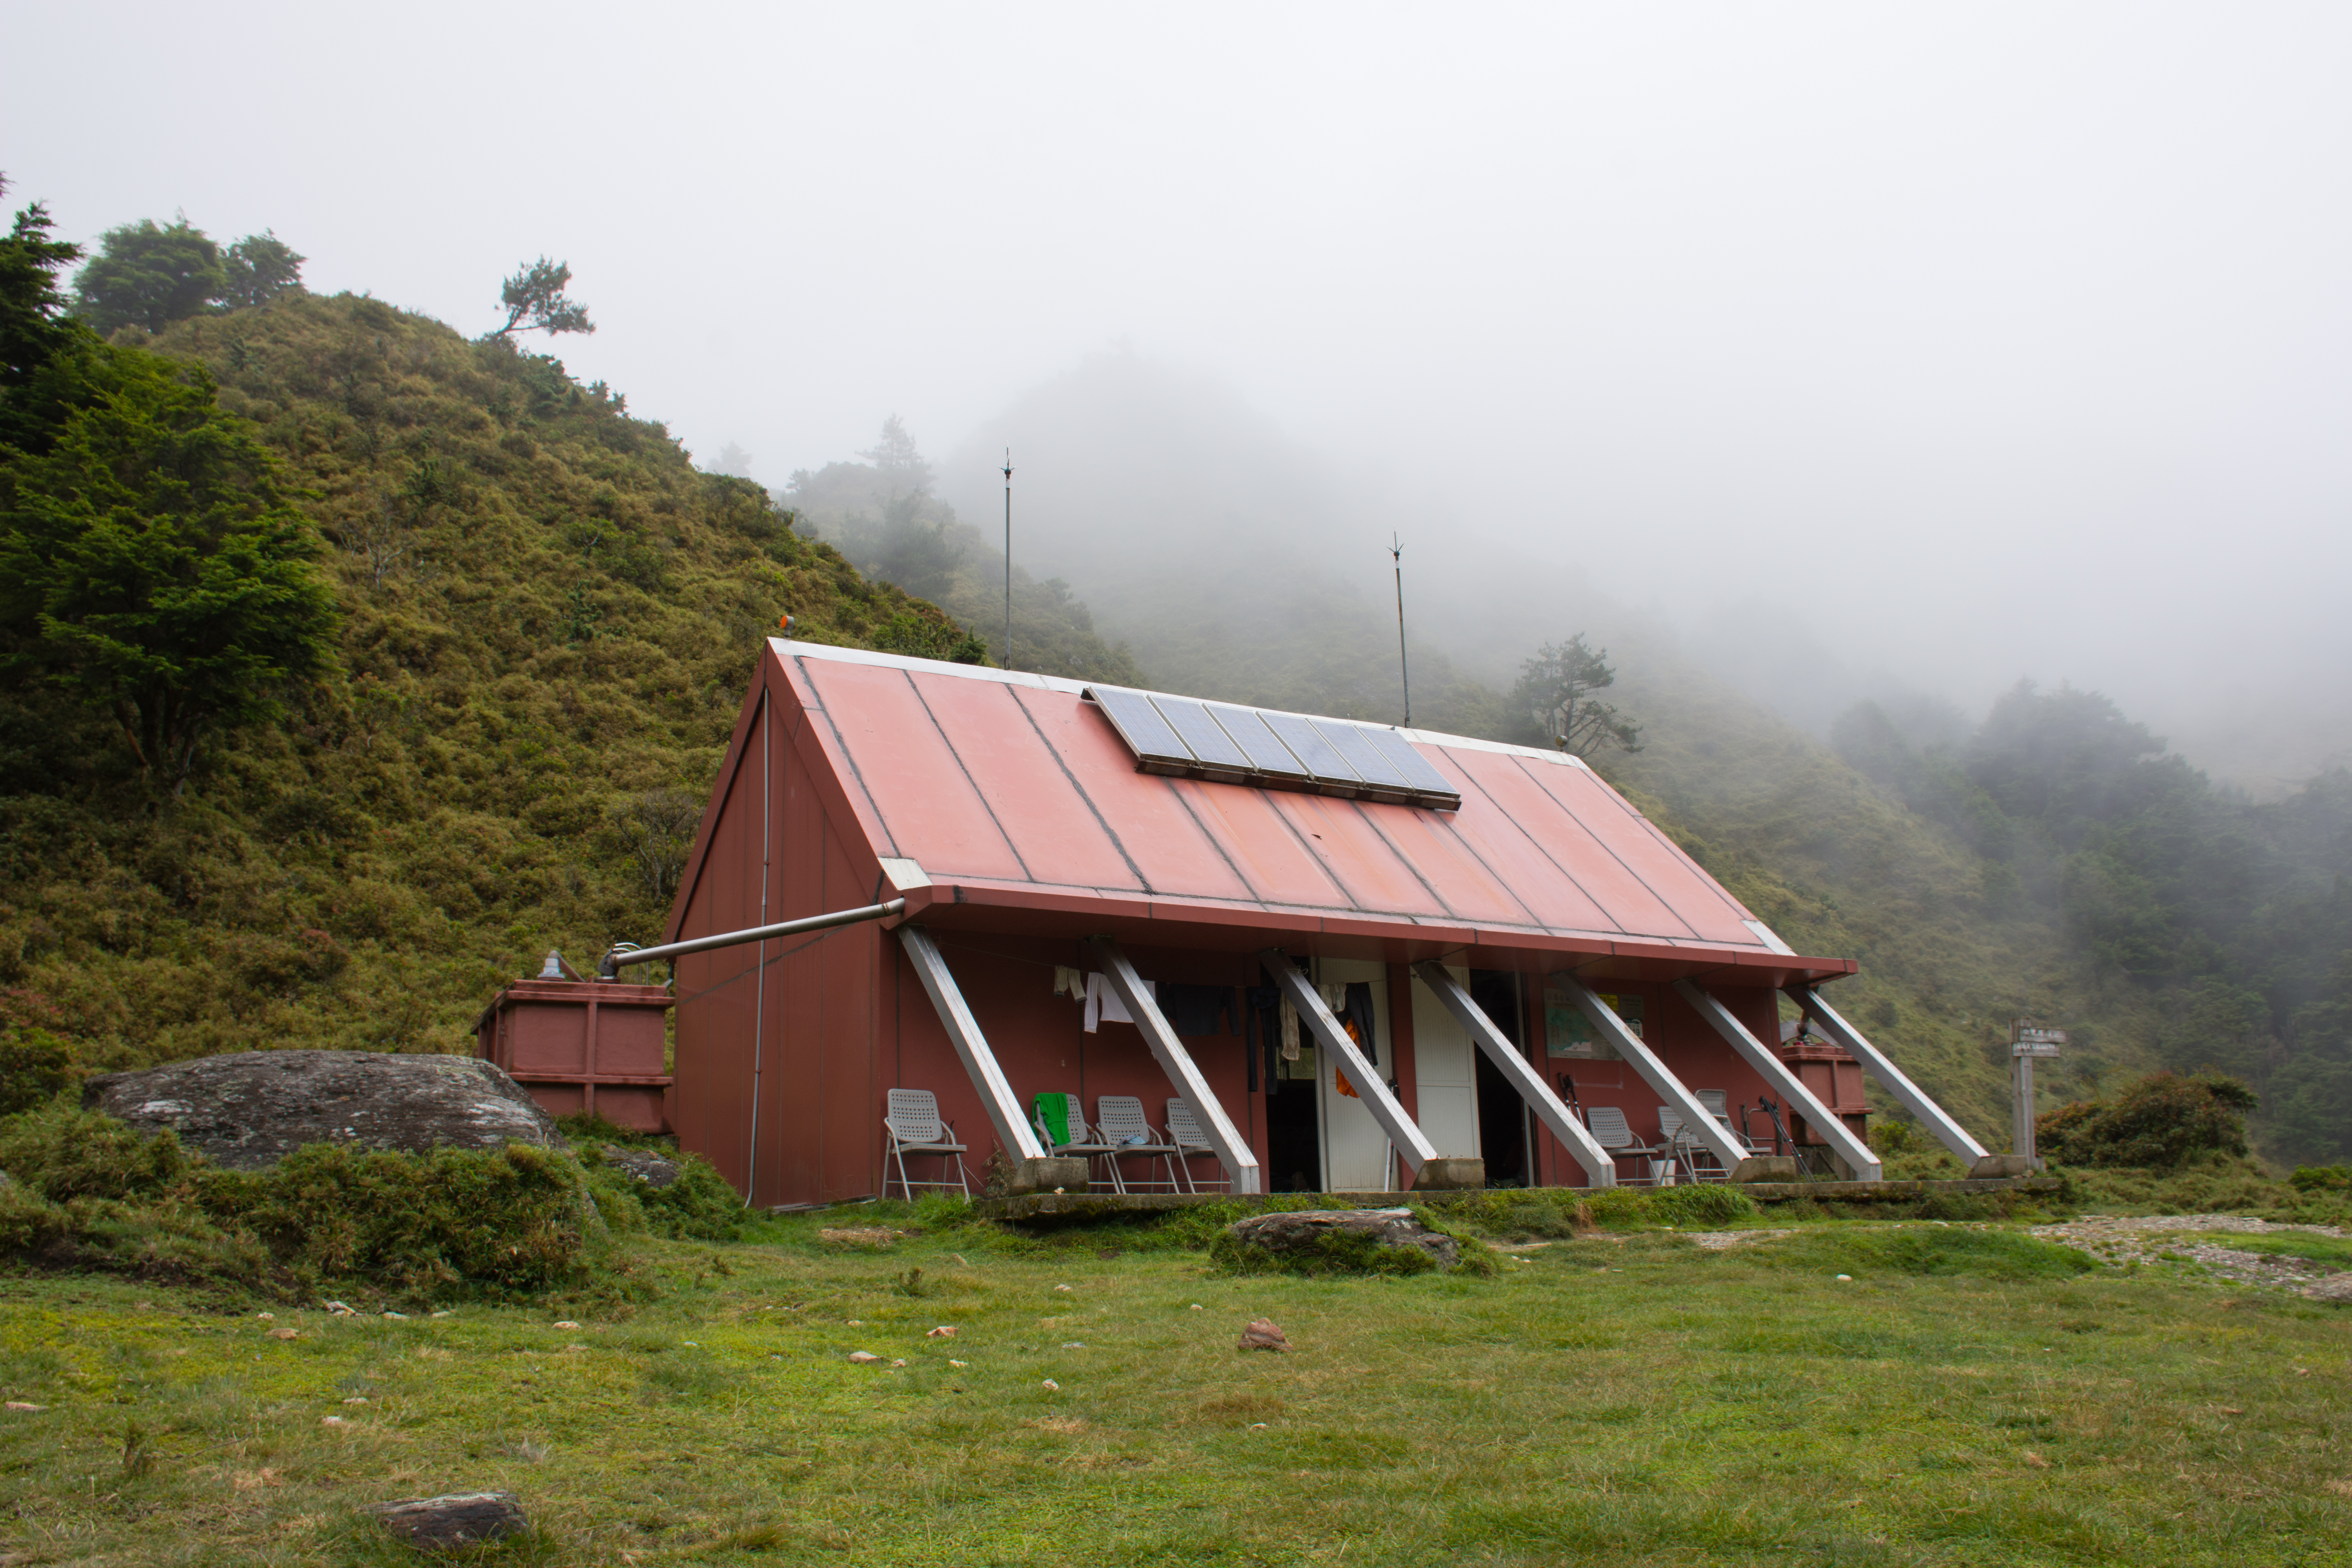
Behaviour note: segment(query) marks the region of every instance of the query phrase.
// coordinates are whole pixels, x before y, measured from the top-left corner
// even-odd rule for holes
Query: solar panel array
[[[1083,694],[1098,706],[1138,758],[1138,771],[1445,809],[1459,809],[1460,795],[1420,752],[1393,728],[1251,708],[1097,684]]]

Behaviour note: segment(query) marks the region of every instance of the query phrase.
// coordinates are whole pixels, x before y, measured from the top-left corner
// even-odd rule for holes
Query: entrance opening
[[[1525,1103],[1507,1078],[1479,1050],[1473,1048],[1481,1149],[1489,1187],[1529,1185],[1527,1116]],[[1472,998],[1515,1049],[1524,1050],[1518,976],[1515,973],[1472,970],[1469,988]]]
[[[1277,1079],[1268,1084],[1265,1099],[1267,1135],[1267,1167],[1265,1183],[1270,1192],[1321,1192],[1322,1159],[1318,1111],[1318,1083],[1310,1077]],[[1302,1046],[1301,1066],[1310,1072],[1314,1047]]]

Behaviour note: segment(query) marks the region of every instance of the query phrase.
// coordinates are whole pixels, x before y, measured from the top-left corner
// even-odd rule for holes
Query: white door
[[[1318,1093],[1326,1192],[1392,1191],[1395,1162],[1390,1157],[1389,1139],[1360,1098],[1340,1092],[1337,1085],[1338,1059],[1335,1052],[1318,1051]],[[1384,1082],[1393,1072],[1385,964],[1381,962],[1321,959],[1315,962],[1313,980],[1328,985],[1368,982],[1373,986],[1377,1068]]]
[[[1429,987],[1416,979],[1412,987],[1418,1124],[1439,1154],[1446,1156],[1478,1156],[1481,1152],[1474,1045],[1468,1034]],[[1448,966],[1448,973],[1466,990],[1470,980],[1467,969]]]

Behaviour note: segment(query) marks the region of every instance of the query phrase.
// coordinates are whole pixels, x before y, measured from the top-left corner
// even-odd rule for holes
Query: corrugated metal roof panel
[[[1508,938],[1728,962],[1779,956],[1747,923],[1748,912],[1587,767],[1553,753],[1371,725],[1266,713],[1260,731],[1232,716],[1259,710],[1179,702],[1176,721],[1143,692],[1111,700],[1076,683],[777,642],[789,689],[806,695],[810,756],[831,763],[877,853],[916,860],[949,897],[1116,920],[1234,921],[1234,928],[1477,933],[1478,943]],[[1262,752],[1286,721],[1303,728],[1317,772],[1349,769],[1358,798],[1285,793],[1199,777],[1203,754],[1265,774]],[[1371,788],[1458,794],[1460,808],[1447,812],[1361,797]],[[1137,731],[1171,758],[1182,747],[1192,778],[1138,771]],[[1339,750],[1343,742],[1376,776],[1368,780]]]

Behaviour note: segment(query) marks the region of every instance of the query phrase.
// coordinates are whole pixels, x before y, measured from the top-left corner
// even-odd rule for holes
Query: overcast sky
[[[601,331],[557,348],[583,379],[605,378],[708,459],[736,440],[769,482],[860,447],[897,411],[933,452],[956,451],[1034,385],[1116,344],[1225,384],[1286,436],[1393,499],[1430,552],[1507,561],[1523,580],[1564,559],[1686,626],[1767,627],[1784,616],[1846,663],[1978,702],[2020,674],[2102,687],[2210,751],[2232,718],[2320,755],[2352,739],[2351,531],[2352,11],[2339,5],[896,6],[63,5],[5,0],[0,54],[0,166],[75,237],[177,208],[223,240],[267,226],[307,254],[313,289],[365,290],[477,332],[495,324],[499,279],[541,251],[570,261]]]

